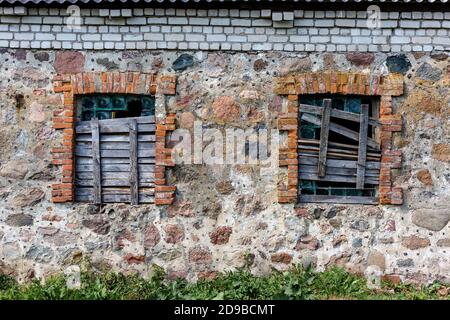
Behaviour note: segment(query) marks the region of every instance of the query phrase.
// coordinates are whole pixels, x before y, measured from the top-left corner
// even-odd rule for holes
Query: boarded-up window
[[[379,183],[380,165],[381,154],[379,140],[378,106],[377,101],[358,96],[301,96],[299,114],[300,119],[299,132],[299,202],[361,203],[377,204],[377,187]]]
[[[82,202],[101,203],[124,202],[133,204],[154,202],[155,137],[154,98],[146,96],[97,96],[93,95],[80,97],[78,104],[78,120],[87,120],[77,122],[75,126],[76,137],[75,158],[75,200]]]

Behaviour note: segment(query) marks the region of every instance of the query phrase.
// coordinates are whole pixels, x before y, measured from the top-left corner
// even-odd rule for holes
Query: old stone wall
[[[179,276],[194,280],[203,277],[213,277],[216,272],[247,266],[256,274],[267,274],[272,268],[285,269],[291,264],[313,265],[322,270],[332,264],[363,274],[368,266],[376,265],[391,279],[418,282],[450,279],[450,190],[449,53],[411,53],[401,54],[369,53],[293,53],[272,51],[264,52],[152,51],[59,51],[49,50],[0,49],[0,271],[24,280],[59,272],[72,265],[90,264],[95,269],[134,272],[147,276],[153,263],[164,267],[171,279]],[[195,120],[202,121],[204,128],[276,128],[277,118],[286,106],[286,97],[274,94],[274,77],[323,70],[345,71],[378,74],[401,73],[404,77],[404,94],[393,98],[393,113],[403,115],[402,132],[394,134],[394,144],[403,154],[402,168],[394,171],[393,185],[404,190],[404,205],[309,205],[279,204],[277,198],[278,171],[254,165],[177,165],[168,171],[168,183],[177,187],[174,204],[166,206],[115,204],[100,206],[72,203],[55,204],[51,202],[51,185],[61,177],[61,168],[52,165],[51,149],[61,144],[62,134],[53,129],[51,120],[54,112],[63,107],[62,94],[53,92],[52,79],[58,73],[75,73],[85,71],[139,71],[177,76],[177,93],[164,99],[166,112],[176,114],[177,127],[192,129]],[[182,53],[190,57],[181,69],[173,64]]]

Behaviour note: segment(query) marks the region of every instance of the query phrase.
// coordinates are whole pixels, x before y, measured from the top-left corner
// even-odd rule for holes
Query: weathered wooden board
[[[313,173],[303,172],[299,169],[299,179],[304,180],[324,181],[331,182],[357,183],[356,182],[356,176],[335,175],[329,174],[324,175],[326,176],[320,177],[316,174],[318,173]],[[377,185],[379,184],[379,178],[377,177],[365,177],[365,182],[366,184]]]
[[[102,171],[101,174],[101,179],[126,179],[128,182],[130,176],[129,172],[108,172]],[[94,175],[93,172],[76,172],[75,174],[75,178],[78,179],[93,179]],[[140,178],[154,178],[154,172],[141,172],[139,175]]]
[[[101,161],[100,156],[101,158],[100,151],[100,143],[99,139],[100,135],[99,130],[99,122],[97,119],[93,119],[90,123],[91,130],[92,134],[92,147],[91,152],[93,164],[93,170],[92,174],[93,184],[93,200],[96,205],[102,202],[101,191],[101,170],[100,165]]]
[[[104,163],[104,159],[102,159],[101,171],[104,172],[130,172],[130,164],[106,164]],[[93,170],[93,165],[91,164],[80,164],[79,161],[76,165],[76,172],[92,172]],[[150,164],[139,164],[138,167],[138,171],[141,172],[154,172],[154,165]]]
[[[361,105],[361,113],[359,137],[358,159],[357,164],[357,172],[356,189],[364,189],[365,173],[365,168],[367,152],[367,144],[368,136],[367,138],[368,130],[368,119],[369,107],[367,104]]]
[[[329,152],[338,154],[338,153],[358,156],[358,151],[356,150],[352,150],[336,148],[332,148],[328,147],[327,150]],[[300,144],[298,149],[301,150],[306,150],[315,151],[319,152],[319,156],[320,154],[320,149],[319,147],[311,146]],[[381,153],[368,152],[367,155],[376,158],[380,158],[381,160]]]
[[[331,110],[331,100],[325,98],[323,102],[324,106],[322,109],[321,129],[320,134],[319,155],[318,166],[318,170],[317,172],[319,177],[325,176],[326,163],[327,159],[327,154],[329,135],[329,130]]]
[[[103,134],[100,138],[101,143],[102,142],[129,142],[129,136],[125,134]],[[156,138],[154,134],[144,134],[140,133],[138,137],[138,142],[155,142]],[[76,138],[77,143],[78,142],[91,142],[91,135],[89,134],[79,134]]]
[[[128,142],[100,142],[100,150],[130,150],[130,143]],[[142,143],[142,142],[137,144],[138,149],[141,150],[150,150],[155,148],[155,143],[153,142],[148,142]],[[77,142],[77,147],[81,149],[90,149],[92,144],[88,142]]]
[[[299,202],[304,203],[312,202],[323,203],[332,203],[353,204],[378,204],[379,201],[377,197],[352,196],[340,196],[318,195],[303,195],[303,194],[299,196]]]
[[[130,185],[129,180],[127,179],[103,179],[102,178],[101,183],[103,187],[129,187]],[[153,187],[154,185],[154,178],[142,178],[138,180],[138,186],[141,187]],[[82,187],[80,186],[92,187],[93,183],[93,179],[75,179],[75,185]]]
[[[100,154],[101,158],[129,158],[130,156],[130,150],[100,150]],[[75,154],[76,156],[87,157],[91,157],[92,155],[92,149],[77,145],[75,149]],[[138,150],[138,157],[155,157],[155,147],[154,145],[147,149],[142,149]]]
[[[360,121],[360,117],[359,114],[355,113],[348,112],[336,109],[332,109],[331,112],[331,117],[333,117],[351,121],[358,122]],[[304,104],[300,104],[300,112],[304,112],[312,114],[321,115],[323,107],[315,106]],[[381,126],[380,122],[375,119],[369,119],[369,125],[376,126]]]
[[[138,156],[137,127],[137,123],[136,120],[130,120],[129,127],[130,149],[130,175],[129,179],[130,183],[130,189],[131,205],[138,205],[138,166],[137,162]]]
[[[334,167],[347,168],[356,169],[357,165],[357,161],[342,160],[328,159],[327,163],[330,167]],[[316,166],[318,162],[318,158],[306,157],[300,157],[299,161],[300,167],[300,169],[302,165],[307,165]],[[380,170],[381,166],[380,162],[366,162],[366,168],[369,169],[375,169]]]
[[[136,120],[138,124],[155,124],[155,117],[153,116],[146,116],[142,117],[138,117],[120,118],[110,119],[98,120],[100,126],[114,124],[112,125],[123,124],[128,124],[130,120]],[[88,126],[89,128],[90,121],[79,121],[75,124],[77,125],[84,126]]]
[[[130,203],[130,196],[129,194],[127,195],[104,195],[103,198],[103,203]],[[146,204],[150,204],[154,203],[154,196],[152,195],[143,195],[139,194],[139,203]],[[75,200],[78,202],[88,202],[88,203],[93,201],[93,197],[90,195],[77,195],[76,193]]]
[[[345,176],[356,177],[357,175],[357,168],[353,168],[331,167],[328,163],[326,170],[326,174],[331,175],[329,174],[336,175],[341,175]],[[299,169],[299,172],[311,173],[316,173],[317,171],[317,166],[309,165],[301,165]],[[367,177],[373,177],[378,178],[380,173],[380,170],[374,169],[367,169],[365,175]]]
[[[359,141],[359,133],[349,129],[343,126],[331,122],[330,125],[330,130],[356,141]],[[302,121],[303,120],[320,126],[321,124],[321,120],[315,116],[305,113],[304,112],[301,116]],[[370,138],[368,138],[367,144],[376,150],[380,150],[380,146],[377,142]]]
[[[102,165],[105,164],[129,164],[129,158],[103,158],[102,161]],[[91,165],[92,163],[92,158],[88,157],[77,157],[76,162],[78,164],[84,164]],[[140,157],[142,158],[138,158],[138,163],[141,164],[155,164],[155,158],[153,157],[144,158]]]
[[[129,132],[129,129],[128,124],[124,123],[126,124],[107,124],[101,125],[100,130],[101,133],[125,133]],[[141,132],[155,132],[156,128],[156,124],[138,124],[138,131]],[[86,125],[76,124],[75,129],[77,134],[83,133],[87,133],[91,132],[91,128]]]

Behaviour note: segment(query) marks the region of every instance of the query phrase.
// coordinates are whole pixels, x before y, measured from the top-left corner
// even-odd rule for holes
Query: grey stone
[[[104,235],[108,234],[110,230],[110,226],[109,222],[101,217],[95,217],[91,219],[86,219],[82,221],[83,226],[91,230],[95,233],[102,235]]]
[[[322,209],[320,208],[316,208],[313,210],[313,214],[312,215],[314,219],[319,219],[321,217]]]
[[[328,219],[334,218],[335,217],[337,213],[337,209],[333,207],[333,208],[330,209],[324,212],[323,216]]]
[[[419,68],[416,73],[416,75],[420,78],[427,80],[434,81],[439,81],[442,76],[442,72],[439,68],[433,67],[429,64],[427,63],[423,63]]]
[[[350,227],[353,229],[355,229],[362,232],[368,230],[369,228],[369,223],[367,221],[363,220],[356,220],[351,222]]]
[[[188,68],[189,67],[193,66],[194,62],[193,56],[188,54],[182,54],[173,62],[172,67],[175,71],[182,71]]]
[[[25,256],[28,259],[30,259],[40,263],[47,263],[51,261],[54,255],[54,251],[49,247],[47,247],[39,245],[32,245],[28,251],[27,252]]]
[[[99,58],[95,61],[99,64],[105,66],[107,70],[113,70],[118,69],[119,66],[115,62],[110,60],[107,58]]]
[[[8,225],[16,227],[29,226],[33,224],[33,218],[32,216],[27,214],[23,214],[19,213],[20,214],[12,214],[7,217],[5,221]]]
[[[400,267],[413,267],[414,265],[414,263],[413,259],[409,258],[405,259],[401,259],[397,260],[397,266]]]
[[[386,65],[387,65],[390,72],[397,73],[406,74],[406,72],[410,69],[411,65],[411,64],[407,57],[403,54],[401,54],[397,55],[391,56],[386,59]]]
[[[38,203],[44,198],[45,194],[41,189],[37,188],[33,188],[25,191],[17,195],[12,199],[11,203],[15,206],[19,207],[23,207],[32,206]]]
[[[416,225],[423,228],[434,231],[439,231],[443,229],[447,224],[450,220],[450,209],[417,209],[412,214],[412,222]]]
[[[362,246],[362,239],[360,238],[356,238],[352,240],[352,247],[357,248],[363,247]]]

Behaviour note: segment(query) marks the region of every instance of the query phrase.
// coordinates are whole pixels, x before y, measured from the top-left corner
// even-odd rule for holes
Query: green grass
[[[419,288],[411,285],[395,285],[385,282],[380,290],[371,290],[367,288],[365,279],[338,268],[332,268],[324,272],[315,272],[295,267],[287,272],[273,271],[271,275],[263,277],[255,277],[245,270],[221,274],[214,280],[189,283],[184,280],[167,281],[163,272],[157,268],[150,280],[145,280],[136,275],[127,276],[115,273],[99,274],[91,272],[82,273],[82,288],[77,290],[68,289],[63,276],[56,276],[49,279],[43,284],[36,280],[27,284],[19,285],[10,277],[0,275],[0,299],[37,299],[41,300],[68,299],[110,299],[114,300],[121,299],[237,299],[241,300],[264,299],[411,299],[449,299],[442,294],[444,286],[438,283]]]

